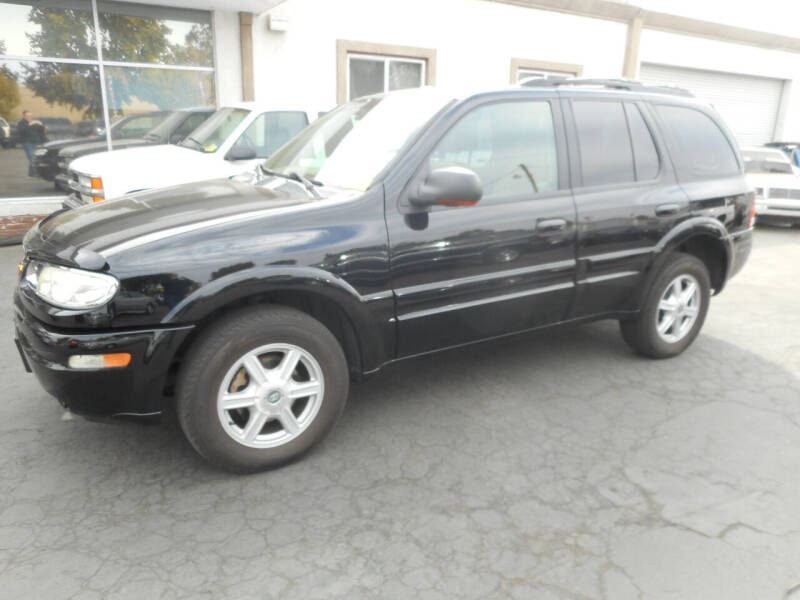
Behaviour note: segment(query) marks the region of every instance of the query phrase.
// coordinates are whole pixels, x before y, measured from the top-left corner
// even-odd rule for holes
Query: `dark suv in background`
[[[105,130],[92,127],[94,134],[84,138],[80,132],[77,137],[72,136],[66,139],[53,140],[40,145],[34,150],[34,166],[38,176],[49,181],[54,181],[60,169],[58,165],[58,156],[60,151],[67,147],[86,144],[92,142],[101,142],[105,151]],[[169,112],[159,111],[154,113],[147,113],[125,116],[112,123],[110,129],[112,140],[124,140],[128,138],[140,138],[166,118]],[[83,127],[80,131],[87,131],[88,127]],[[81,125],[88,122],[82,120]]]
[[[17,340],[25,364],[64,406],[94,418],[153,418],[172,408],[191,444],[210,462],[240,472],[274,467],[305,452],[330,429],[344,408],[350,379],[373,374],[390,362],[478,341],[556,325],[604,319],[619,319],[624,340],[637,352],[657,359],[675,356],[690,346],[702,327],[711,299],[742,266],[750,252],[755,198],[746,181],[737,145],[715,111],[685,93],[624,82],[568,80],[459,98],[429,87],[355,99],[323,116],[281,147],[253,175],[155,190],[51,215],[28,234],[13,306]],[[120,310],[131,296],[145,309]]]

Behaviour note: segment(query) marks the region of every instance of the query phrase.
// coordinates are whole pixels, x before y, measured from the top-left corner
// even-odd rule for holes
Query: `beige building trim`
[[[253,41],[252,31],[253,19],[253,13],[245,12],[239,12],[240,32],[241,60],[242,92],[242,97],[243,101],[251,101],[255,100],[254,89]]]
[[[564,72],[570,73],[574,73],[576,77],[581,77],[583,73],[583,65],[556,62],[517,58],[512,58],[510,69],[510,84],[517,84],[517,74],[520,69],[527,69]]]
[[[793,37],[732,26],[642,9],[636,6],[608,0],[488,0],[495,2],[545,10],[561,12],[583,16],[630,23],[639,16],[642,20],[642,27],[727,42],[749,45],[769,49],[800,53],[800,37]]]
[[[425,85],[436,85],[436,59],[437,53],[435,49],[346,40],[337,40],[337,103],[341,104],[347,101],[347,95],[348,53],[381,55],[425,60]]]
[[[643,18],[638,14],[633,20],[628,23],[625,52],[622,73],[623,78],[635,79],[638,73],[639,59],[639,52],[642,28],[643,28]]]

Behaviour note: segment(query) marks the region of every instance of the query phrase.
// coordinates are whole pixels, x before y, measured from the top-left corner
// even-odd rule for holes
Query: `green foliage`
[[[170,44],[168,37],[172,31],[164,22],[151,18],[101,13],[99,17],[104,59],[109,60],[145,63],[211,65],[212,48],[211,29],[208,25],[195,24],[186,36],[184,44]],[[213,102],[212,79],[205,74],[180,72],[146,68],[106,67],[108,96],[110,107],[117,110],[135,98],[165,109],[194,104],[207,99]],[[102,113],[99,85],[99,70],[92,66],[51,63],[22,63],[24,84],[49,103],[84,110],[85,117],[99,117]],[[33,53],[41,56],[94,58],[96,53],[91,12],[82,9],[31,8],[28,19],[38,26],[35,32],[26,34]]]
[[[17,81],[12,77],[7,76],[3,69],[0,69],[0,115],[8,120],[12,109],[20,104],[20,96]]]

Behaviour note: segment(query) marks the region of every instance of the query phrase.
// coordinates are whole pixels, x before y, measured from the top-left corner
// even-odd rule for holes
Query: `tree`
[[[11,69],[4,65],[0,65],[0,116],[8,120],[12,109],[20,103],[20,96],[16,76]],[[0,40],[0,54],[6,53],[6,46],[4,41]]]
[[[24,83],[38,95],[51,104],[57,104],[84,110],[86,116],[96,117],[103,113],[99,88],[99,69],[93,66],[52,63],[23,64]],[[157,19],[102,13],[99,17],[104,57],[109,60],[159,63],[170,55],[170,46],[167,37],[171,30]],[[39,26],[38,31],[27,35],[32,51],[39,56],[63,56],[92,58],[96,56],[91,12],[83,10],[33,7],[27,20]],[[108,86],[110,103],[118,108],[135,96],[147,101],[151,99],[141,97],[138,88],[138,81],[144,69],[108,68],[111,81]]]

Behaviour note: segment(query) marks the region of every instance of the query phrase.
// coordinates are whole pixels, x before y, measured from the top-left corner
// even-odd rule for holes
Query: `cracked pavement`
[[[612,321],[511,338],[396,364],[375,379],[353,386],[348,407],[334,432],[304,460],[279,470],[252,476],[234,476],[214,470],[197,457],[178,430],[162,427],[96,424],[80,419],[62,420],[62,410],[23,369],[13,343],[10,303],[21,247],[0,248],[0,294],[6,301],[0,336],[0,598],[97,599],[185,598],[290,599],[373,598],[676,599],[800,599],[800,263],[800,230],[759,229],[749,264],[712,303],[703,333],[684,355],[667,361],[651,361],[631,354]]]

